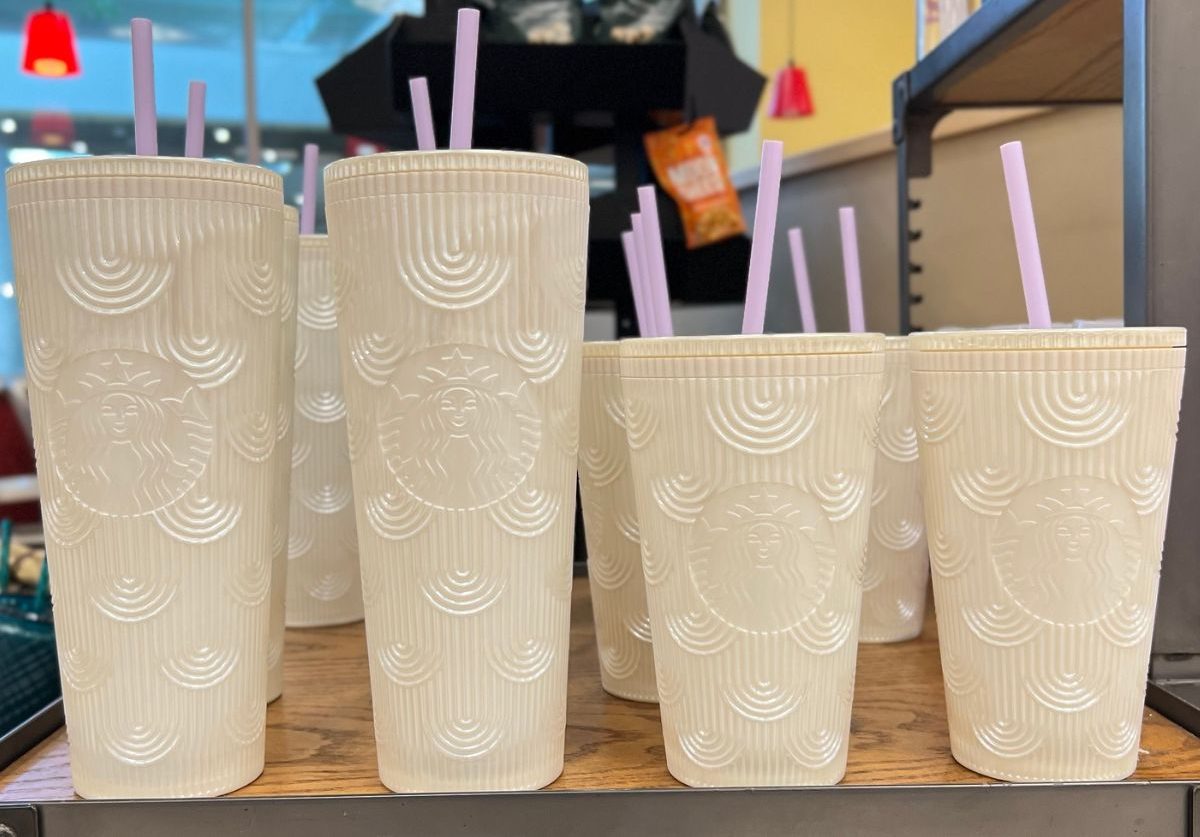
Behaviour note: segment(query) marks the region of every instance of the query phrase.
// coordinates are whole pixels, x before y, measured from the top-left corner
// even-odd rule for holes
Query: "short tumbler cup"
[[[338,339],[338,324],[329,238],[324,235],[304,235],[300,237],[295,363],[295,401],[292,460],[287,590],[287,625],[293,627],[315,627],[349,623],[363,619],[363,609],[346,413]]]
[[[913,378],[938,629],[953,756],[964,766],[994,778],[1025,782],[1102,781],[1126,778],[1136,766],[1184,372],[1186,333],[1181,329],[1125,329],[932,333],[911,336]]]
[[[579,456],[580,493],[586,538],[588,576],[603,689],[616,697],[656,703],[657,695],[645,585],[642,571],[637,511],[625,428],[619,365],[619,343],[610,341],[584,343]]]
[[[911,394],[911,378],[908,341],[906,337],[887,337],[885,347],[885,387],[879,422],[879,435],[865,572],[860,642],[894,642],[912,639],[920,634],[924,620],[928,580],[928,559],[921,494],[920,469]]]
[[[667,765],[674,777],[691,786],[829,785],[843,777],[848,752],[864,562],[884,365],[882,334],[632,339],[620,345],[625,419],[636,493]]]

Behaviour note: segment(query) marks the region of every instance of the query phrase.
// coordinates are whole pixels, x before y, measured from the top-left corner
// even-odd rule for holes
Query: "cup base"
[[[1066,772],[1055,774],[1027,775],[1016,772],[984,766],[962,756],[956,751],[952,741],[951,751],[955,761],[965,768],[983,776],[1011,783],[1032,783],[1041,784],[1048,783],[1077,782],[1081,783],[1122,781],[1130,777],[1136,769],[1136,756],[1128,769],[1122,768],[1110,773],[1082,772]]]
[[[341,618],[327,621],[323,620],[293,622],[289,620],[284,627],[287,629],[305,629],[329,627],[333,627],[352,624],[364,621],[364,616],[361,614],[347,618]]]
[[[155,786],[151,785],[131,787],[116,782],[112,783],[99,782],[92,784],[85,782],[74,781],[74,790],[77,796],[86,800],[153,799],[211,798],[221,796],[242,788],[256,780],[263,772],[265,765],[265,755],[254,763],[240,770],[232,771],[227,775],[210,778],[204,782],[189,783]]]
[[[846,769],[845,756],[836,771],[818,780],[797,781],[795,776],[772,776],[756,775],[724,781],[714,781],[714,776],[719,776],[722,771],[713,771],[706,777],[691,774],[688,769],[678,769],[668,757],[667,761],[668,773],[685,785],[695,788],[720,788],[805,787],[824,787],[838,785],[845,776]]]
[[[628,689],[611,685],[602,681],[602,688],[608,694],[619,699],[637,702],[655,704],[659,704],[659,698],[656,692],[652,693],[643,692],[635,689]]]
[[[868,635],[860,634],[859,639],[859,644],[891,644],[909,641],[917,639],[921,636],[922,632],[921,625],[914,628],[906,628],[902,631],[890,632]]]
[[[564,760],[561,756],[555,763],[544,769],[534,770],[512,777],[512,781],[495,781],[496,777],[488,776],[489,781],[474,783],[467,781],[446,782],[423,784],[414,783],[411,776],[392,776],[380,766],[380,779],[383,785],[393,792],[402,794],[419,793],[488,793],[539,790],[554,782],[563,772]]]

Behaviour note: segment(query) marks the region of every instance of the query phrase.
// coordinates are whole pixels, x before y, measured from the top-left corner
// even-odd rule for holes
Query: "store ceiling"
[[[55,7],[69,14],[79,38],[128,39],[128,21],[134,17],[148,17],[154,22],[156,42],[219,46],[239,42],[241,35],[241,0],[58,0]],[[394,13],[422,14],[424,0],[255,0],[256,35],[260,42],[327,49],[347,50],[381,28]],[[43,4],[34,0],[4,0],[0,5],[0,31],[22,31],[26,15]]]

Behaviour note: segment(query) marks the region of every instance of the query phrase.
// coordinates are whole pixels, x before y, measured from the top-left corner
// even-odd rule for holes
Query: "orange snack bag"
[[[746,228],[739,201],[730,179],[727,166],[712,117],[703,117],[687,125],[649,133],[644,136],[645,147],[657,180],[676,202],[680,212],[688,249],[695,249],[745,232]]]

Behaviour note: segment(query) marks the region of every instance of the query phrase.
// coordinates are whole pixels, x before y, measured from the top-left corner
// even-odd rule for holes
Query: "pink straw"
[[[654,297],[654,303],[656,336],[673,336],[673,325],[671,313],[664,254],[655,189],[653,185],[645,185],[638,188],[638,201],[643,224],[643,246],[649,271],[645,278],[647,286]]]
[[[1020,270],[1029,323],[1032,328],[1050,328],[1052,325],[1025,161],[1022,144],[1018,142],[1009,142],[1000,147]]]
[[[189,82],[184,156],[196,158],[204,157],[205,123],[205,109],[206,87],[205,83],[201,81],[193,81]]]
[[[410,93],[418,147],[419,151],[431,151],[436,149],[436,145],[431,107],[427,81],[426,77],[415,77],[409,79]]]
[[[131,36],[133,63],[135,149],[139,156],[154,156],[158,154],[152,35],[152,25],[150,20],[143,18],[133,18],[131,22]]]
[[[764,329],[767,295],[771,266],[782,169],[783,144],[779,141],[763,141],[762,146],[759,179],[742,332],[744,334],[762,334]]]
[[[808,271],[806,261],[802,232],[798,226],[789,229],[787,235],[789,243],[798,301],[801,315],[803,333],[816,333],[818,329],[815,318]]]
[[[841,230],[841,239],[850,331],[857,333],[865,332],[865,323],[855,211],[853,207],[842,207],[838,210]]]
[[[302,200],[301,206],[300,231],[302,235],[310,235],[314,233],[315,225],[316,196],[316,175],[318,155],[318,145],[309,143],[304,146],[303,161]]]
[[[649,322],[645,309],[645,302],[643,298],[643,284],[638,269],[638,262],[635,248],[637,245],[632,231],[626,231],[621,234],[622,245],[627,269],[629,274],[639,335],[643,337],[650,337],[654,336],[653,324]]]
[[[660,320],[657,313],[658,300],[653,288],[653,284],[650,278],[651,273],[647,262],[644,222],[643,216],[639,213],[633,213],[631,217],[632,234],[636,260],[636,274],[642,286],[642,293],[644,305],[651,331],[647,336],[662,336],[658,330]]]
[[[475,9],[460,9],[458,12],[449,149],[470,149],[472,142],[473,117],[480,16],[479,11]]]

